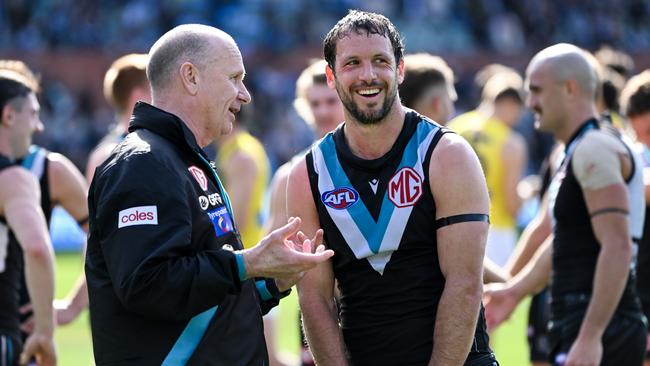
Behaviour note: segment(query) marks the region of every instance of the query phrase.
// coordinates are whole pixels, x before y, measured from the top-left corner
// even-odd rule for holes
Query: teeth
[[[373,89],[359,90],[358,93],[362,95],[368,95],[375,94],[380,92],[380,90],[379,88],[375,88]]]

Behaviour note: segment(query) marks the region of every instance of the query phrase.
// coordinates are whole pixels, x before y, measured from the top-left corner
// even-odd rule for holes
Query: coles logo
[[[388,197],[394,205],[401,208],[405,207],[412,206],[418,201],[422,194],[422,179],[418,173],[413,169],[409,167],[404,167],[395,173],[388,183]]]
[[[359,193],[352,188],[346,187],[341,187],[324,193],[321,195],[321,199],[324,204],[331,208],[339,210],[346,209],[356,203],[359,199]]]
[[[199,168],[195,166],[192,166],[188,168],[188,169],[195,179],[199,184],[202,190],[207,191],[208,187],[208,181],[203,171]]]
[[[137,225],[158,225],[157,206],[153,206],[142,206],[134,207],[122,210],[118,214],[118,228],[119,228]]]

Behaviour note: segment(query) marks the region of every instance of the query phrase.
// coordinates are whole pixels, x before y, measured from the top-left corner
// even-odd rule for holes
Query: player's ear
[[[404,78],[404,58],[402,57],[398,63],[397,66],[398,79],[398,83],[401,84],[403,82]]]
[[[334,70],[330,67],[329,63],[328,63],[325,70],[328,88],[335,89],[335,77]]]
[[[1,118],[0,123],[4,126],[10,126],[13,122],[13,117],[15,112],[12,106],[8,103],[2,107],[2,110],[0,114]]]

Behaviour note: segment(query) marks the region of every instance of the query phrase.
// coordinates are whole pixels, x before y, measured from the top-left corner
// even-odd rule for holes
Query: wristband
[[[238,273],[239,279],[240,281],[244,281],[246,278],[247,273],[245,263],[242,252],[236,252],[234,253],[238,269]]]

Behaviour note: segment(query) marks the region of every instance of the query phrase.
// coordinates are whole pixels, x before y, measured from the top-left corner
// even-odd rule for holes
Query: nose
[[[33,131],[35,132],[39,132],[39,133],[43,131],[44,129],[44,125],[40,119],[41,118],[37,118],[33,126]]]
[[[244,84],[242,83],[239,91],[238,98],[242,103],[243,104],[247,104],[251,102],[251,96]]]
[[[526,99],[526,105],[528,108],[532,110],[535,106],[536,100],[533,95],[533,93],[528,93]]]
[[[373,64],[370,62],[363,62],[361,66],[361,71],[359,75],[359,79],[368,82],[370,82],[376,79],[376,72],[375,72]]]

